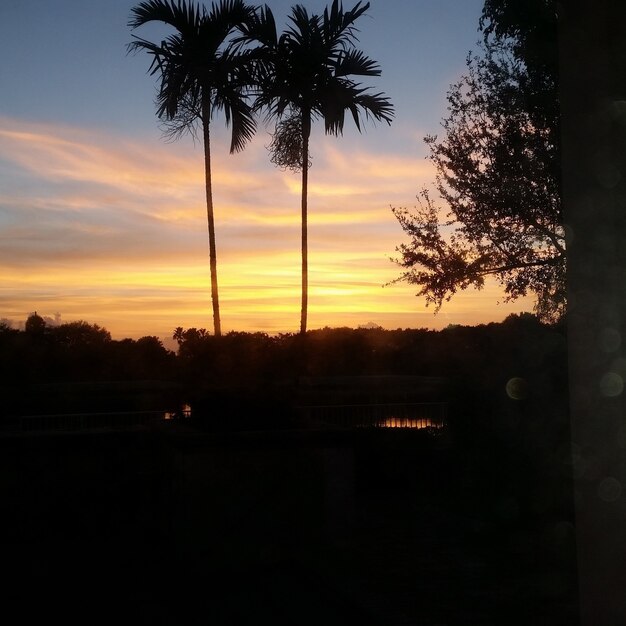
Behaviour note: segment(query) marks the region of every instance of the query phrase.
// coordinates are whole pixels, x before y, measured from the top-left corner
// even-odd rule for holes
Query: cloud
[[[182,156],[179,150],[172,150],[170,145],[162,142],[155,147],[120,138],[112,138],[99,132],[64,126],[33,124],[0,118],[1,157],[16,164],[40,178],[52,181],[83,182],[130,194],[135,197],[151,197],[157,192],[176,199],[196,198],[204,188],[204,172],[199,150],[194,157]],[[249,177],[245,172],[235,171],[215,164],[214,169],[214,184],[236,188],[255,182],[255,176]]]
[[[202,150],[188,142],[169,144],[155,138],[120,137],[89,129],[0,118],[0,316],[18,319],[35,309],[50,316],[60,310],[64,319],[83,319],[103,325],[115,335],[163,334],[178,325],[211,327],[206,214]],[[392,201],[411,202],[418,188],[432,176],[429,163],[419,156],[368,153],[324,136],[316,139],[309,200],[310,323],[333,326],[350,318],[352,326],[374,320],[384,325],[395,318],[436,321],[410,286],[381,287],[399,274],[388,258],[405,236],[388,207]],[[213,177],[220,293],[225,329],[258,330],[295,330],[299,321],[300,293],[300,175],[278,170],[269,163],[263,137],[258,137],[243,153],[231,156],[219,140],[213,148]]]

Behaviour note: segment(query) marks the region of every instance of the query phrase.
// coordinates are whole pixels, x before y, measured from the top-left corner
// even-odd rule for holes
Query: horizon
[[[440,332],[454,327],[475,328],[492,324],[501,324],[506,321],[508,317],[530,315],[536,317],[534,313],[527,311],[508,313],[504,319],[470,324],[450,323],[439,328],[419,327],[402,327],[390,328],[371,322],[355,326],[344,325],[328,326],[307,329],[307,334],[326,331],[351,330],[349,331],[367,330],[389,332]],[[112,341],[123,341],[129,339],[135,341],[144,337],[156,337],[166,349],[176,351],[179,343],[173,338],[177,327],[173,328],[169,335],[159,336],[149,333],[133,337],[123,336],[114,336],[107,327],[93,322],[87,319],[73,320],[64,320],[59,313],[54,317],[43,315],[34,310],[28,317],[36,315],[43,319],[47,328],[54,328],[67,324],[83,322],[109,332]],[[243,331],[234,329],[223,332],[222,336],[226,336],[230,333],[261,334],[269,337],[294,336],[299,334],[298,330],[268,332],[260,330]],[[0,325],[4,324],[10,329],[24,332],[27,319],[18,321],[0,318]],[[177,325],[186,331],[193,328],[206,331],[207,336],[215,336],[210,326],[185,326]]]

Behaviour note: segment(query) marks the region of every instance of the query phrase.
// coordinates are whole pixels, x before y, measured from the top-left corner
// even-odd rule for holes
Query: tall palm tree
[[[196,135],[200,126],[204,148],[206,194],[212,303],[215,336],[221,335],[217,274],[214,216],[211,175],[210,122],[216,112],[223,111],[227,124],[232,126],[230,153],[240,151],[254,134],[256,126],[251,105],[245,100],[249,81],[248,54],[244,51],[237,52],[230,44],[229,39],[238,27],[249,18],[253,10],[241,0],[224,0],[212,4],[210,11],[194,3],[183,0],[150,0],[140,3],[132,9],[129,25],[133,30],[149,22],[160,22],[174,29],[174,33],[158,44],[135,36],[128,47],[129,51],[145,51],[153,58],[149,70],[151,75],[159,74],[160,84],[156,102],[157,116],[166,123],[166,133],[174,138],[188,131]]]
[[[395,111],[389,99],[380,93],[370,93],[350,76],[379,76],[381,72],[377,63],[355,48],[357,30],[354,25],[355,21],[366,12],[370,5],[359,2],[349,11],[344,11],[341,1],[333,0],[330,11],[327,7],[322,15],[309,15],[304,5],[296,5],[292,9],[287,30],[278,37],[272,11],[267,5],[256,12],[253,18],[243,26],[239,43],[258,45],[253,50],[257,56],[257,81],[258,91],[254,107],[266,111],[268,119],[276,120],[277,124],[272,145],[275,163],[300,170],[302,174],[301,203],[302,225],[302,296],[300,332],[306,334],[308,299],[308,239],[307,235],[309,143],[312,121],[323,118],[326,134],[339,135],[343,133],[345,114],[349,111],[360,133],[362,116],[390,124]]]

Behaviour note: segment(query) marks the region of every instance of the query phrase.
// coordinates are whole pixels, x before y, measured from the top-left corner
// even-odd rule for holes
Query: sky
[[[80,320],[106,327],[115,339],[152,335],[168,340],[177,326],[212,328],[202,145],[187,137],[175,142],[165,141],[153,106],[158,82],[148,74],[149,58],[144,54],[127,55],[126,46],[133,36],[127,25],[134,0],[1,0],[0,5],[0,317],[19,325],[33,312],[65,322]],[[390,208],[415,206],[418,190],[434,181],[424,136],[439,133],[449,86],[463,73],[465,58],[479,39],[478,24],[483,0],[372,0],[367,14],[359,19],[359,47],[381,65],[382,77],[365,79],[364,84],[389,96],[396,112],[393,124],[366,124],[361,135],[348,120],[342,137],[326,137],[320,124],[314,127],[311,140],[312,166],[309,176],[309,328],[379,325],[385,328],[442,328],[451,324],[478,324],[501,320],[513,312],[533,310],[530,298],[507,304],[497,284],[458,294],[436,314],[411,284],[391,283],[402,271],[391,259],[406,237]],[[222,331],[296,332],[300,321],[300,175],[274,168],[268,158],[271,127],[260,124],[256,137],[241,154],[229,155],[229,133],[222,116],[212,122],[213,182]],[[283,29],[293,1],[270,0],[278,26]],[[159,42],[165,31],[149,24],[136,33]],[[322,12],[327,2],[304,1],[310,13]]]

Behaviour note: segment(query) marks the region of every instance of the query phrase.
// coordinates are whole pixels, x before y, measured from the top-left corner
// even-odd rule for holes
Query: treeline
[[[184,424],[201,432],[220,430],[260,430],[302,427],[298,407],[301,382],[309,377],[367,376],[422,376],[444,378],[448,414],[445,438],[452,444],[446,462],[437,466],[455,487],[455,493],[473,507],[492,508],[496,493],[511,492],[524,510],[566,515],[571,503],[566,339],[564,325],[544,324],[531,314],[511,315],[502,322],[476,326],[451,326],[439,331],[423,329],[333,328],[273,336],[263,333],[230,332],[218,337],[201,328],[177,328],[172,335],[178,345],[176,352],[166,349],[157,337],[113,340],[106,329],[82,321],[48,327],[41,319],[30,318],[23,331],[0,325],[0,367],[2,371],[0,421],[20,415],[83,412],[174,411],[189,403],[193,416]]]
[[[177,328],[172,335],[178,345],[176,352],[166,349],[158,337],[148,336],[137,339],[113,340],[107,329],[81,321],[52,326],[36,315],[30,316],[23,331],[0,325],[0,370],[5,391],[5,408],[9,403],[14,410],[28,399],[33,402],[31,389],[47,385],[49,391],[54,385],[123,384],[128,388],[140,388],[140,381],[153,381],[157,389],[178,388],[180,401],[198,406],[216,401],[217,396],[231,395],[240,401],[247,396],[255,403],[261,395],[269,402],[287,403],[303,377],[386,375],[411,375],[444,377],[450,381],[450,403],[462,406],[463,413],[490,419],[500,408],[538,402],[545,411],[547,398],[565,398],[567,376],[564,326],[543,324],[532,314],[509,315],[505,322],[474,326],[452,326],[440,331],[421,329],[372,329],[328,328],[310,331],[305,335],[232,332],[217,337],[200,328]]]
[[[47,324],[39,315],[33,314],[27,320],[23,331],[0,324],[0,373],[5,384],[108,381],[117,380],[141,380],[148,379],[171,380],[175,375],[175,354],[165,349],[160,339],[153,336],[146,336],[136,340],[132,339],[114,340],[105,328],[82,321],[51,325]]]
[[[480,437],[497,429],[509,429],[513,437],[521,418],[536,425],[536,436],[552,437],[546,430],[562,428],[567,419],[567,356],[564,324],[544,324],[531,314],[513,314],[503,322],[476,326],[451,326],[439,331],[424,329],[380,329],[325,328],[301,334],[268,335],[263,333],[231,332],[217,338],[203,329],[177,329],[173,337],[177,340],[176,372],[190,402],[198,410],[207,405],[215,414],[217,405],[223,398],[225,416],[232,412],[247,414],[246,407],[254,406],[256,415],[264,405],[271,414],[296,402],[300,381],[307,377],[410,375],[445,378],[452,425],[461,437]]]
[[[158,337],[148,336],[137,339],[114,340],[105,328],[83,321],[79,321],[55,325],[47,324],[41,316],[33,314],[27,320],[23,331],[0,323],[0,390],[2,397],[0,416],[84,412],[149,410],[164,410],[163,406],[178,402],[178,394],[174,393],[172,382],[176,380],[176,354],[166,349]],[[151,391],[151,387],[160,391],[156,394]],[[155,381],[151,386],[145,381]]]
[[[515,377],[541,382],[541,389],[562,387],[564,380],[565,339],[562,326],[542,324],[532,314],[510,315],[504,322],[475,326],[450,326],[444,330],[412,329],[385,330],[380,328],[369,329],[331,328],[310,331],[304,336],[297,334],[268,335],[263,333],[231,332],[218,339],[203,329],[177,329],[174,336],[178,343],[176,366],[181,379],[195,386],[211,387],[258,383],[263,384],[291,383],[303,376],[394,375],[440,376],[452,378],[459,385],[478,385],[483,389],[500,386],[503,391],[509,379]]]

